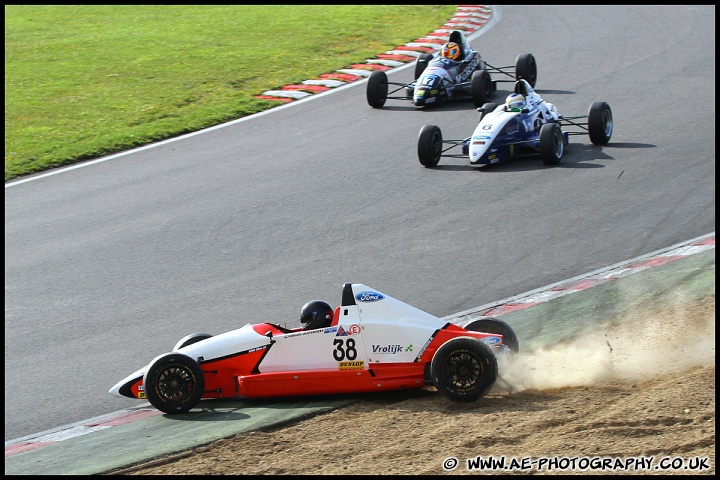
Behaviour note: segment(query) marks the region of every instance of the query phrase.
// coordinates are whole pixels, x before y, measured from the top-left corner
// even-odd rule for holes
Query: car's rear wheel
[[[596,145],[604,145],[608,143],[611,137],[613,129],[613,125],[612,112],[609,105],[605,102],[595,102],[589,107],[588,120],[588,125],[589,135],[592,143]]]
[[[480,70],[475,70],[471,77],[471,95],[473,103],[476,107],[480,107],[484,104],[489,101],[493,93],[493,84],[489,72],[485,69]]]
[[[475,70],[470,78],[470,95],[476,107],[480,107],[492,97],[493,91],[492,79],[490,78],[490,74],[491,73],[484,69],[482,70]]]
[[[564,152],[564,144],[562,132],[559,124],[555,123],[547,123],[542,126],[540,130],[539,147],[541,159],[545,165],[556,165],[560,163]]]
[[[435,125],[424,125],[421,129],[418,138],[418,157],[421,164],[428,168],[432,168],[438,165],[442,152],[442,134],[440,128]]]
[[[534,56],[529,53],[519,54],[516,60],[516,79],[524,78],[529,83],[531,87],[535,86],[537,79],[537,64]]]
[[[414,79],[417,80],[427,67],[429,62],[433,58],[433,54],[421,54],[417,59],[415,64],[414,75]]]
[[[152,361],[143,378],[143,383],[146,396],[151,405],[161,411],[170,414],[177,414],[186,413],[199,402],[203,395],[205,383],[203,373],[198,363],[188,356],[177,352],[170,352],[157,357]]]
[[[387,100],[388,90],[388,81],[386,73],[382,71],[375,71],[369,76],[366,91],[367,103],[374,108],[382,108]]]
[[[473,402],[490,391],[496,382],[498,374],[498,365],[496,357],[488,345],[477,339],[470,337],[458,337],[448,341],[439,347],[432,359],[430,366],[433,383],[439,392],[449,399],[456,402]]]
[[[187,335],[177,342],[172,351],[176,351],[179,349],[184,347],[212,337],[212,335],[207,333],[195,333]]]
[[[498,334],[503,336],[503,344],[507,346],[511,352],[516,353],[519,351],[519,342],[516,334],[510,325],[506,322],[500,319],[493,317],[484,317],[470,322],[463,328],[473,331],[487,333]]]

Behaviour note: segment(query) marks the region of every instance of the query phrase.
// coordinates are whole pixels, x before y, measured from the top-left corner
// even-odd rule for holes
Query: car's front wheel
[[[496,357],[489,346],[476,338],[468,337],[458,337],[448,341],[439,347],[432,359],[430,368],[433,383],[439,392],[449,399],[456,402],[472,402],[488,393],[495,384],[498,374],[498,365]]]
[[[186,336],[177,342],[172,351],[176,351],[184,347],[212,337],[212,335],[207,333],[194,333]]]
[[[386,73],[382,71],[375,71],[369,76],[366,91],[367,103],[374,108],[382,108],[387,100],[388,90],[388,81]]]
[[[484,117],[488,114],[494,111],[499,105],[500,104],[494,103],[485,103],[484,105],[477,110],[481,113],[480,114],[479,122],[481,122]]]
[[[143,384],[146,396],[151,405],[161,411],[170,414],[178,414],[185,413],[195,406],[201,399],[204,391],[205,382],[203,373],[198,363],[188,356],[177,352],[170,352],[157,357],[152,361],[143,378]]]
[[[424,125],[421,129],[418,138],[418,157],[421,164],[428,168],[432,168],[438,165],[442,152],[442,134],[440,128],[435,125]]]
[[[595,102],[589,107],[588,120],[588,125],[589,135],[592,143],[596,145],[604,145],[608,143],[611,137],[613,129],[613,123],[612,112],[609,105],[605,102]]]
[[[417,80],[422,74],[427,67],[430,60],[433,58],[433,54],[421,54],[417,59],[415,64],[414,75],[414,79]]]
[[[541,159],[545,165],[556,165],[560,163],[564,152],[564,143],[563,136],[560,125],[556,123],[547,123],[542,125],[540,130],[539,147]]]

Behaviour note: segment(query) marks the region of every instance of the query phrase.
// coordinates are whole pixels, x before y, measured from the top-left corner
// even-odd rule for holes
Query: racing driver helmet
[[[460,56],[460,47],[457,43],[453,42],[448,42],[443,45],[441,51],[441,56],[451,60],[458,61]]]
[[[333,309],[331,305],[324,301],[320,300],[315,300],[308,302],[301,308],[300,321],[303,326],[303,330],[309,330],[319,328],[329,327],[333,318]]]
[[[524,96],[520,94],[516,93],[511,93],[506,99],[506,103],[505,103],[507,111],[520,111],[526,107],[526,102]]]

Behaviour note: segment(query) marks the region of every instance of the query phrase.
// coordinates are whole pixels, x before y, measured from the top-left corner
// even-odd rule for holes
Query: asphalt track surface
[[[592,101],[607,101],[613,109],[615,129],[610,145],[600,148],[579,139],[570,145],[560,167],[550,168],[530,159],[477,170],[459,160],[430,171],[419,166],[415,152],[417,134],[422,124],[437,123],[448,137],[470,135],[478,113],[465,103],[428,111],[416,111],[408,104],[388,104],[381,111],[367,107],[363,82],[202,133],[14,186],[6,185],[6,344],[5,441],[138,406],[137,402],[109,397],[106,389],[192,331],[222,332],[249,322],[272,321],[296,326],[299,307],[311,298],[324,298],[336,305],[344,281],[363,282],[436,315],[447,316],[653,252],[715,231],[715,123],[706,106],[715,104],[714,6],[494,6],[493,21],[470,40],[490,63],[512,65],[517,54],[531,51],[539,61],[538,92],[565,114],[584,114]],[[391,72],[391,79],[410,79],[412,67]]]
[[[233,435],[329,412],[348,405],[360,399],[371,399],[373,394],[262,400],[204,401],[185,415],[165,415],[146,403],[136,407],[6,443],[5,474],[90,475],[113,471],[210,443]],[[611,323],[623,318],[633,318],[632,312],[648,304],[674,306],[680,297],[686,302],[699,301],[715,293],[715,237],[714,233],[651,254],[447,317],[448,321],[462,325],[482,315],[492,314],[510,323],[518,336],[522,350],[530,351],[562,342],[584,332],[603,328],[605,319]]]

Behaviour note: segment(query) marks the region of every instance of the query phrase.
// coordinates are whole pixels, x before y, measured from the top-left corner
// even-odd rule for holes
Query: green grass
[[[97,157],[215,125],[277,106],[281,102],[255,99],[254,95],[344,68],[428,34],[450,19],[458,9],[453,5],[241,5],[219,6],[166,5],[5,5],[5,180]]]

